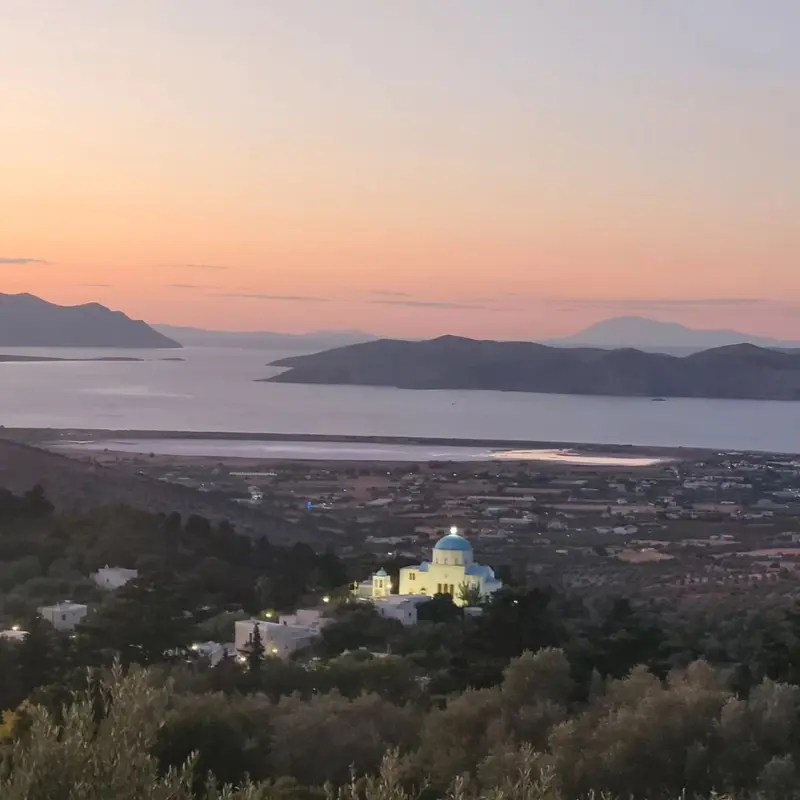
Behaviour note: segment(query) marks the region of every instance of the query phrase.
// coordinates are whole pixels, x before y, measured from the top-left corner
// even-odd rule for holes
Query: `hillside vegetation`
[[[644,602],[640,599],[567,593],[556,588],[511,585],[484,605],[480,616],[467,615],[443,594],[421,607],[419,625],[407,627],[350,598],[351,581],[375,567],[366,555],[344,559],[300,545],[285,547],[240,536],[228,525],[116,507],[81,513],[58,513],[39,488],[22,495],[0,494],[0,628],[18,624],[28,632],[21,642],[0,640],[0,798],[240,798],[405,800],[412,797],[577,798],[599,791],[615,797],[710,797],[713,791],[771,800],[793,797],[800,775],[800,610],[783,596],[738,593],[723,607]],[[314,647],[289,662],[266,656],[255,644],[240,659],[228,658],[212,669],[191,649],[193,641],[231,641],[234,620],[317,603],[326,595],[331,621]],[[56,631],[36,615],[36,606],[65,597],[90,604],[92,612],[72,635]],[[139,569],[139,578],[115,592],[100,592],[86,576],[104,563]]]

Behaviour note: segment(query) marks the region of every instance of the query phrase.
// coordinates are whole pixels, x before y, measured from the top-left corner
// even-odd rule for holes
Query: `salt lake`
[[[63,440],[49,446],[53,449],[92,452],[110,452],[188,457],[203,457],[256,459],[268,461],[273,459],[400,462],[419,462],[432,461],[455,462],[498,460],[557,462],[578,465],[634,467],[652,465],[664,460],[659,458],[589,454],[568,450],[542,449],[523,449],[507,450],[482,447],[454,446],[447,447],[413,444],[380,444],[356,442],[252,441],[217,439],[140,438],[134,439],[101,438],[93,441],[75,441]]]

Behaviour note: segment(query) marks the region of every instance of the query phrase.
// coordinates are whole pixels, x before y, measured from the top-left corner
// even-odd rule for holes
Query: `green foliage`
[[[164,572],[174,575],[189,591],[193,605],[206,606],[218,612],[241,608],[252,615],[265,607],[292,610],[307,592],[330,592],[350,581],[346,566],[331,552],[319,554],[306,545],[274,546],[265,538],[253,539],[241,536],[227,523],[213,524],[201,517],[191,516],[184,521],[178,514],[158,515],[122,506],[103,508],[75,514],[54,512],[40,488],[20,497],[0,489],[0,521],[4,527],[0,542],[0,613],[11,623],[21,621],[14,616],[55,600],[69,598],[82,602],[99,600],[102,594],[86,579],[90,573],[107,564],[138,569],[142,575]]]
[[[119,507],[80,515],[55,515],[38,491],[20,498],[0,491],[0,588],[3,614],[30,632],[21,643],[0,640],[0,708],[6,709],[1,748],[0,797],[9,798],[232,798],[283,800],[409,800],[413,797],[576,798],[594,792],[645,798],[728,795],[779,800],[796,796],[800,758],[800,613],[794,609],[721,604],[697,612],[626,599],[572,597],[554,589],[511,587],[483,603],[480,616],[467,615],[446,596],[422,605],[419,625],[408,627],[380,616],[370,604],[347,602],[336,608],[314,651],[289,662],[265,656],[263,643],[255,632],[244,665],[231,658],[212,668],[193,657],[188,645],[197,640],[232,641],[234,621],[266,608],[292,607],[303,595],[335,594],[348,566],[331,553],[316,554],[304,544],[282,549],[198,517],[158,516]],[[72,638],[29,613],[44,598],[77,597],[81,592],[94,610]],[[138,567],[141,577],[115,593],[100,593],[84,576],[106,563]]]
[[[69,637],[57,631],[37,613],[28,622],[25,627],[27,634],[24,639],[16,648],[15,652],[20,686],[23,697],[27,697],[36,688],[62,680],[69,666],[71,645]]]
[[[78,628],[77,643],[81,651],[105,657],[106,662],[118,656],[125,665],[135,663],[142,665],[161,663],[185,656],[193,638],[194,620],[188,609],[192,606],[175,577],[167,574],[150,574],[138,578],[107,597],[103,604]]]
[[[474,584],[463,583],[458,587],[457,594],[457,599],[466,606],[476,607],[481,605],[483,598],[480,591],[480,588]]]
[[[800,745],[800,689],[764,680],[747,699],[734,696],[721,673],[700,661],[663,681],[642,667],[623,679],[612,680],[591,702],[575,702],[569,664],[562,651],[547,649],[512,661],[500,687],[468,691],[454,697],[442,708],[426,712],[366,694],[349,699],[336,692],[273,701],[265,696],[175,695],[170,683],[159,684],[154,675],[135,668],[126,676],[118,665],[74,698],[58,717],[37,705],[24,709],[25,731],[8,743],[0,772],[0,796],[5,800],[173,799],[312,800],[326,784],[330,800],[409,800],[427,786],[437,795],[466,798],[576,798],[600,791],[610,797],[714,797],[715,790],[735,796],[778,800],[795,796]]]
[[[318,651],[324,655],[336,655],[361,648],[385,652],[393,637],[402,633],[403,627],[399,621],[381,617],[371,604],[365,603],[357,605],[334,622],[324,628]]]
[[[463,615],[462,609],[455,604],[452,597],[448,594],[438,594],[431,598],[431,600],[418,607],[418,618],[423,621],[447,623],[460,619]]]
[[[235,622],[249,619],[251,615],[241,611],[225,611],[201,622],[195,628],[195,639],[202,642],[209,641],[224,643],[233,642],[235,635]]]
[[[330,781],[339,786],[346,782],[352,769],[359,775],[378,769],[387,747],[408,747],[413,744],[415,735],[414,712],[387,702],[376,696],[366,694],[351,700],[333,692],[326,695],[314,695],[307,701],[294,697],[283,698],[277,705],[273,725],[271,764],[275,775],[289,776],[313,786]]]
[[[148,752],[166,715],[168,692],[149,687],[144,673],[134,673],[125,678],[118,667],[101,685],[77,698],[65,714],[62,726],[43,708],[32,709],[29,733],[13,742],[4,763],[0,780],[0,796],[5,800],[107,800],[189,800],[192,796],[192,764],[188,763],[159,776],[156,758]],[[231,800],[243,800],[262,796],[250,785],[236,791],[229,789],[222,794],[212,787],[204,794],[207,799],[227,797]],[[97,694],[104,700],[98,721]]]
[[[210,772],[218,783],[239,783],[246,774],[256,781],[270,777],[269,761],[271,736],[271,721],[274,714],[273,704],[264,696],[230,697],[220,694],[174,697],[173,706],[159,730],[152,752],[157,757],[163,773],[171,768],[178,769],[194,755],[194,785],[196,791],[206,784],[206,777]]]

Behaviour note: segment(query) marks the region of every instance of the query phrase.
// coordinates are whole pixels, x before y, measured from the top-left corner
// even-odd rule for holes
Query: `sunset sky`
[[[0,16],[0,292],[31,292],[65,305],[95,300],[147,321],[219,328],[297,331],[352,327],[387,335],[425,336],[446,333],[503,338],[537,338],[570,332],[602,318],[630,313],[800,340],[800,3],[796,0],[75,0],[1,0]]]

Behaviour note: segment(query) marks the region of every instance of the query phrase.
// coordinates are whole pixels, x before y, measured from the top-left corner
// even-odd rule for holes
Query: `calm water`
[[[379,388],[310,386],[253,382],[276,372],[264,364],[281,357],[283,353],[189,347],[182,351],[59,351],[2,349],[3,353],[89,357],[119,354],[146,358],[143,363],[0,363],[0,424],[12,427],[92,428],[336,434],[500,439],[702,447],[800,452],[800,403],[674,399],[659,404],[646,399],[588,397],[468,391],[413,391]],[[181,356],[185,362],[165,362],[159,358]]]

